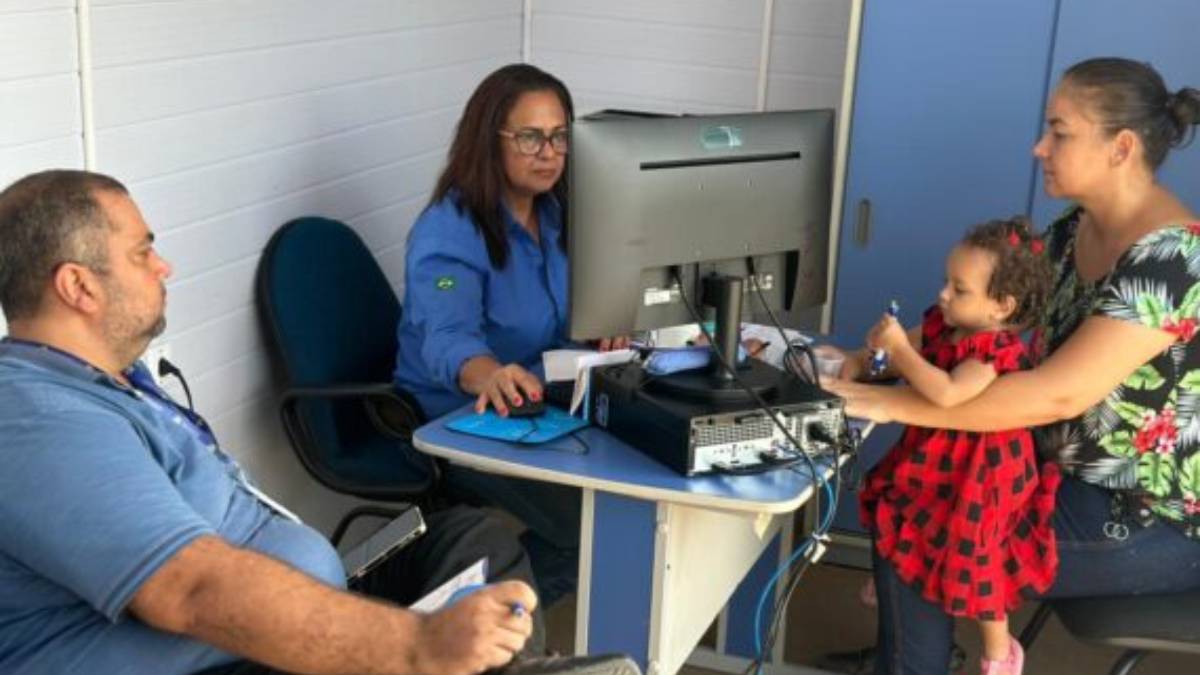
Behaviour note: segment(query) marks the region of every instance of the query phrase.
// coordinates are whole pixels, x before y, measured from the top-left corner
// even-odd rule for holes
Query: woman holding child
[[[1038,367],[995,377],[970,400],[934,402],[912,387],[882,387],[838,381],[828,387],[845,398],[849,414],[927,428],[985,432],[1031,427],[1039,455],[1063,470],[1052,523],[1059,563],[1057,577],[1044,595],[1054,597],[1174,592],[1200,587],[1200,345],[1193,340],[1200,317],[1200,218],[1154,178],[1170,147],[1184,144],[1200,121],[1200,91],[1188,87],[1171,94],[1157,72],[1148,65],[1120,58],[1087,60],[1069,68],[1048,104],[1046,132],[1032,150],[1043,166],[1047,194],[1075,202],[1044,234],[1044,254],[1053,266],[1053,282],[1035,331]],[[876,673],[946,673],[952,643],[953,615],[902,579],[893,561],[876,559],[880,625]],[[988,673],[1020,673],[1019,648],[1013,645],[1010,659],[985,659],[980,669]],[[873,346],[882,346],[898,332],[879,330],[872,333]],[[850,364],[842,375],[857,376],[862,367]]]

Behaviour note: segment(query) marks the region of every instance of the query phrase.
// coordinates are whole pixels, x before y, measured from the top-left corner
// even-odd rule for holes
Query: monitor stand
[[[714,358],[708,368],[681,372],[655,378],[646,383],[648,387],[660,394],[696,401],[719,403],[755,403],[754,398],[745,389],[750,389],[764,399],[775,392],[784,373],[753,358],[748,358],[746,364],[736,365],[739,348],[740,322],[745,278],[735,276],[711,275],[703,279],[701,304],[716,308],[714,340],[713,347],[723,355],[726,361],[738,370],[736,379]]]

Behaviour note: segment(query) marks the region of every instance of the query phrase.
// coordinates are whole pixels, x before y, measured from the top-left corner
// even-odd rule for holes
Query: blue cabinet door
[[[856,83],[832,330],[840,344],[858,344],[892,298],[900,301],[905,326],[919,321],[921,311],[932,303],[943,279],[945,255],[971,224],[1028,211],[1035,164],[1030,151],[1037,137],[1044,106],[1055,2],[1044,0],[1000,0],[963,2],[956,0],[865,1]],[[865,244],[857,240],[859,214],[869,202],[870,234]]]
[[[1099,56],[1116,56],[1149,62],[1163,75],[1169,89],[1174,91],[1184,86],[1200,87],[1200,56],[1196,48],[1196,32],[1200,24],[1200,3],[1195,0],[1157,0],[1139,4],[1126,0],[1060,0],[1060,19],[1054,47],[1050,87],[1054,86],[1064,70],[1081,60]],[[1200,209],[1200,142],[1188,147],[1174,150],[1162,168],[1159,178],[1194,210]],[[1038,227],[1044,228],[1067,204],[1048,198],[1041,188],[1041,173],[1039,167],[1033,203],[1033,217]]]
[[[970,225],[986,220],[1028,212],[1035,168],[1031,153],[1043,112],[1056,3],[1051,0],[865,0],[856,82],[832,328],[835,344],[858,347],[891,298],[901,302],[901,320],[906,326],[919,322],[922,311],[932,303],[944,277],[944,258]],[[900,427],[892,425],[876,429],[864,448],[863,463],[872,465],[895,440]],[[852,496],[844,496],[836,520],[837,529],[857,529],[857,506]],[[870,204],[870,238],[859,242],[858,216]]]

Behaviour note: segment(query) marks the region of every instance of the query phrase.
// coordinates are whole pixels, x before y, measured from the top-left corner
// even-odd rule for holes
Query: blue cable
[[[802,547],[793,553],[785,563],[779,568],[765,585],[760,595],[754,614],[754,633],[756,653],[760,662],[763,658],[762,650],[761,625],[761,620],[765,603],[769,593],[773,590],[780,575],[790,569],[797,560],[805,556],[817,537],[826,533],[831,525],[836,508],[836,499],[829,481],[821,480],[820,483],[826,495],[829,506],[824,521],[805,543]]]

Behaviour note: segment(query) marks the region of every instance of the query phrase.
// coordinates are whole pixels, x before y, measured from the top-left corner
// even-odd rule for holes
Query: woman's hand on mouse
[[[475,403],[475,412],[482,413],[491,405],[501,416],[508,416],[510,406],[522,406],[526,397],[535,402],[542,399],[542,384],[539,378],[517,364],[508,364],[495,369],[485,381]]]

